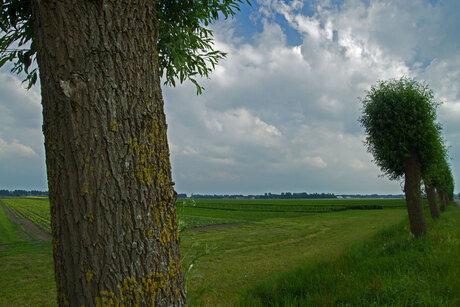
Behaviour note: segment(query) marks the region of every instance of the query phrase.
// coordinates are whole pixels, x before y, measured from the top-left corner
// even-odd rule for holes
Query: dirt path
[[[27,219],[23,218],[17,218],[13,215],[5,204],[0,200],[1,204],[5,210],[9,219],[14,222],[22,226],[22,230],[20,234],[24,238],[31,242],[32,242],[36,239],[43,241],[51,241],[51,235],[44,231],[31,221]],[[33,237],[32,239],[28,234],[32,235]]]
[[[460,207],[460,199],[456,200],[455,199],[455,203]]]

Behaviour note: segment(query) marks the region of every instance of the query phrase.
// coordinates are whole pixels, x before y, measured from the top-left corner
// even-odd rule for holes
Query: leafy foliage
[[[448,160],[445,160],[441,161],[437,168],[437,174],[433,176],[433,183],[437,190],[445,193],[450,196],[453,196],[454,186],[454,182],[452,172],[450,166],[447,161]]]
[[[0,28],[2,32],[0,39],[0,68],[7,62],[13,62],[13,67],[10,72],[19,74],[25,71],[26,77],[23,82],[28,82],[27,88],[30,89],[35,83],[37,79],[37,70],[35,67],[29,72],[30,67],[35,60],[35,55],[37,50],[35,45],[32,40],[33,32],[31,17],[31,0],[2,0],[0,3],[1,7],[0,14]]]
[[[158,0],[157,5],[157,10],[159,21],[158,58],[161,74],[165,79],[164,84],[175,86],[177,78],[181,83],[188,79],[196,86],[197,94],[201,94],[203,89],[196,80],[196,75],[207,78],[218,62],[226,56],[225,52],[213,49],[213,32],[207,28],[212,23],[222,16],[226,18],[234,16],[243,0]],[[7,62],[13,62],[12,72],[18,74],[25,71],[26,77],[24,82],[28,82],[29,89],[37,82],[37,69],[29,70],[35,59],[37,48],[33,41],[33,28],[31,6],[31,0],[1,0],[0,5],[0,28],[2,32],[0,39],[0,68]],[[248,0],[244,1],[249,4]]]
[[[201,94],[203,89],[194,78],[198,75],[202,77],[208,77],[210,72],[214,69],[216,64],[227,55],[226,53],[218,50],[213,50],[213,32],[207,28],[212,23],[222,16],[226,18],[233,16],[239,11],[239,6],[242,0],[177,0],[173,1],[169,0],[160,0],[158,3],[158,11],[160,33],[158,42],[160,74],[165,76],[165,84],[175,86],[177,77],[181,83],[188,79],[196,86],[197,94]]]
[[[404,174],[404,162],[413,152],[418,156],[422,169],[422,174],[426,173],[432,163],[437,162],[442,153],[440,149],[441,135],[441,127],[436,121],[436,110],[439,105],[434,99],[433,93],[426,84],[422,84],[408,78],[402,78],[398,80],[381,81],[369,90],[365,98],[361,100],[363,107],[363,115],[359,120],[365,129],[367,136],[365,142],[369,152],[373,154],[374,160],[384,173],[391,179],[401,178]]]

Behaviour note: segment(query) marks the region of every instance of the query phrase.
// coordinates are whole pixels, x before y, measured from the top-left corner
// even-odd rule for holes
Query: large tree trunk
[[[425,187],[425,191],[427,196],[428,203],[429,203],[430,212],[432,219],[439,219],[440,217],[440,212],[439,207],[437,203],[437,200],[434,185],[426,182],[424,183]]]
[[[404,188],[409,218],[411,232],[416,238],[426,233],[427,229],[423,208],[420,186],[421,178],[421,168],[419,160],[417,154],[411,153],[410,157],[406,159],[405,164],[405,186]]]
[[[83,0],[63,1],[33,0],[34,40],[38,47],[38,60],[41,84],[47,169],[51,205],[54,261],[59,304],[74,306],[111,305],[147,305],[168,306],[186,304],[180,262],[175,204],[176,196],[173,186],[166,133],[166,126],[156,53],[158,30],[155,1],[101,0],[97,1]]]

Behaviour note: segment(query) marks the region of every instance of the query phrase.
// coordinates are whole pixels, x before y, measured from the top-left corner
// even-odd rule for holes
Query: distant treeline
[[[404,198],[404,194],[388,194],[384,195],[374,194],[348,194],[336,195],[333,193],[293,193],[287,192],[279,194],[266,193],[262,195],[240,195],[236,194],[228,195],[193,194],[193,197],[197,199],[325,199],[348,198],[361,198],[365,199],[376,198]],[[179,199],[183,199],[188,198],[188,194],[182,193],[177,195]]]
[[[314,193],[310,194],[306,193],[293,193],[287,192],[279,194],[266,193],[262,195],[215,195],[193,194],[193,197],[199,199],[330,199],[334,199],[338,197],[332,193]],[[178,198],[182,199],[187,198],[187,194],[183,193],[182,194],[178,194]]]
[[[48,191],[44,191],[32,190],[29,191],[25,190],[16,190],[12,191],[8,190],[0,190],[0,196],[7,197],[12,197],[27,196],[31,196],[48,197],[49,195]]]
[[[385,195],[373,194],[346,194],[336,195],[333,193],[296,193],[285,192],[278,194],[266,193],[262,195],[239,195],[235,194],[229,195],[220,195],[212,194],[214,195],[202,194],[193,194],[193,197],[199,199],[324,199],[347,198],[405,198],[402,194],[397,195],[389,194]],[[33,196],[48,197],[49,195],[48,191],[28,190],[16,190],[12,191],[8,190],[0,190],[0,196],[12,197],[27,196]],[[187,194],[182,193],[177,195],[179,199],[183,199],[188,198]]]
[[[404,198],[404,195],[402,194],[395,195],[393,194],[382,195],[376,194],[368,194],[364,195],[360,194],[352,194],[348,195],[337,195],[338,198],[365,198],[369,199],[374,198]]]

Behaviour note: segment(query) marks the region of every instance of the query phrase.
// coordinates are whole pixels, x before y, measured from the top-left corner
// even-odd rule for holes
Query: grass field
[[[23,227],[11,221],[7,216],[3,206],[0,201],[0,306],[56,306],[55,298],[56,296],[52,258],[51,244],[48,242],[39,242],[31,233],[27,233]],[[5,202],[6,198],[0,200]]]
[[[32,244],[24,243],[11,245],[5,250],[0,250],[0,306],[57,306],[56,289],[54,278],[54,270],[52,252],[52,248],[50,243],[42,243]]]
[[[275,199],[259,200],[209,199],[200,199],[192,201],[191,205],[189,200],[180,200],[178,203],[178,213],[180,218],[186,222],[188,228],[200,227],[208,225],[231,223],[240,223],[265,220],[275,218],[285,218],[339,211],[352,210],[372,209],[405,208],[405,203],[403,199],[322,199],[303,199],[285,200]]]
[[[401,222],[406,219],[406,211],[399,209],[389,209],[387,210],[357,210],[288,218],[279,218],[267,219],[250,223],[240,226],[202,232],[198,234],[188,232],[184,236],[184,242],[198,242],[202,245],[207,244],[213,249],[211,253],[201,258],[199,262],[201,266],[194,272],[205,277],[190,280],[190,287],[189,296],[192,303],[205,306],[228,305],[233,305],[248,287],[255,286],[260,280],[293,267],[297,267],[302,262],[315,259],[331,259],[340,254],[350,245],[370,238],[381,229]]]
[[[409,236],[407,216],[403,200],[294,200],[290,201],[230,200],[196,200],[195,205],[178,206],[179,215],[184,219],[189,219],[191,227],[225,223],[240,223],[236,226],[198,231],[185,231],[181,233],[181,252],[185,271],[191,262],[195,262],[195,267],[188,275],[187,288],[191,306],[202,306],[263,305],[272,300],[265,292],[271,293],[282,284],[283,274],[297,268],[315,269],[320,262],[321,266],[339,261],[341,255],[361,254],[363,258],[351,258],[356,262],[366,258],[366,253],[358,252],[364,243],[379,249],[385,244],[379,236],[395,245],[407,246]],[[28,305],[55,306],[55,290],[51,247],[49,243],[32,244],[25,242],[18,242],[0,251],[0,306],[24,306]],[[438,231],[439,241],[460,242],[458,230],[460,223],[460,210],[451,205],[440,223],[429,226]],[[0,239],[7,244],[12,232],[0,232]],[[0,227],[9,227],[14,229],[14,225],[8,226],[8,219],[3,218],[0,211]],[[363,207],[379,206],[384,210],[356,210]],[[460,246],[454,244],[449,247],[451,251],[458,253]],[[291,298],[283,298],[278,305],[283,306]],[[430,267],[429,272],[439,274],[436,267]],[[384,235],[393,231],[400,234],[390,237]],[[444,268],[446,259],[441,259],[441,268]],[[339,206],[340,210],[323,210]],[[404,258],[404,250],[400,250],[400,258]],[[297,292],[289,297],[295,299]],[[316,276],[321,280],[320,271]],[[354,210],[349,210],[354,205]]]
[[[427,236],[416,240],[408,237],[408,226],[406,221],[398,225],[381,231],[369,241],[362,242],[347,249],[343,255],[329,262],[322,260],[303,263],[295,268],[283,272],[258,283],[256,287],[247,292],[246,297],[240,301],[241,305],[260,306],[416,306],[460,306],[460,210],[452,205],[442,216],[442,220],[435,222],[428,220],[430,230]]]

